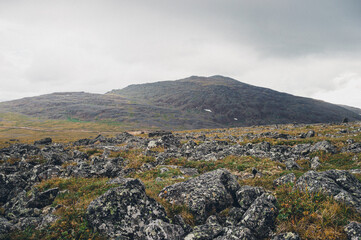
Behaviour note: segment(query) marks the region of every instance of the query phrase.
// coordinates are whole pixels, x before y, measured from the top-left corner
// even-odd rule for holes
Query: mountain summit
[[[105,94],[93,94],[81,92],[75,93],[56,93],[0,103],[0,112],[14,112],[37,117],[55,119],[73,119],[85,121],[110,121],[122,123],[123,127],[138,128],[144,128],[155,127],[169,129],[184,129],[230,127],[272,124],[295,123],[315,123],[340,122],[347,117],[350,121],[361,120],[360,115],[343,107],[318,100],[290,95],[272,90],[243,83],[231,78],[220,76],[202,77],[192,76],[181,80],[132,85],[122,89],[113,90]]]
[[[196,114],[204,113],[205,111],[209,113],[206,118],[224,126],[240,125],[245,126],[249,125],[283,123],[306,123],[337,122],[347,117],[351,120],[359,120],[360,116],[342,107],[322,101],[303,97],[299,97],[265,88],[258,87],[243,83],[231,78],[221,76],[203,77],[192,76],[188,78],[175,81],[168,81],[136,85],[132,85],[120,90],[113,90],[107,94],[116,94],[123,97],[137,101],[157,106],[170,107],[184,111],[190,111]]]

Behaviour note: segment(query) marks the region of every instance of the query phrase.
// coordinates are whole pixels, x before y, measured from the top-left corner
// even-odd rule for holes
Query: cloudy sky
[[[338,103],[361,107],[361,0],[203,0],[96,0],[62,0],[56,1],[42,0],[0,0],[0,101],[8,100],[58,91],[83,91],[101,93],[132,84],[184,78],[193,75],[205,76],[220,75],[228,76],[250,84],[271,88],[276,90]]]

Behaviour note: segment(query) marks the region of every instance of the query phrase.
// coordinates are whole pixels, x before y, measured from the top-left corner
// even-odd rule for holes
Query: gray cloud
[[[0,90],[0,101],[58,91],[86,91],[103,93],[111,89],[124,87],[130,84],[182,78],[192,75],[226,75],[248,83],[272,88],[277,90],[361,107],[361,102],[356,93],[361,87],[355,83],[361,80],[361,44],[361,2],[357,0],[338,1],[334,0],[306,1],[286,0],[265,1],[257,0],[242,1],[236,0],[187,0],[179,1],[155,0],[151,1],[141,0],[127,1],[105,0],[51,1],[41,0],[27,1],[23,0],[7,1],[0,0],[0,79],[2,86]],[[339,96],[349,92],[348,100]]]

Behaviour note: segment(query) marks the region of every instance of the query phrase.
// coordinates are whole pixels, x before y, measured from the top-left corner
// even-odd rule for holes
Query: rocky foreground
[[[290,125],[212,130],[201,130],[171,133],[162,131],[134,136],[128,133],[107,137],[100,135],[92,139],[83,139],[69,143],[55,143],[49,138],[39,140],[31,144],[12,144],[0,150],[0,239],[199,239],[215,239],[219,240],[236,239],[361,239],[361,169],[361,123],[338,125]]]

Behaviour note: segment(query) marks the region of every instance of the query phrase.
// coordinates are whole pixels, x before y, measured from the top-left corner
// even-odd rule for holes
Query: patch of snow
[[[212,112],[212,110],[208,109],[204,109],[204,111],[208,112]]]

